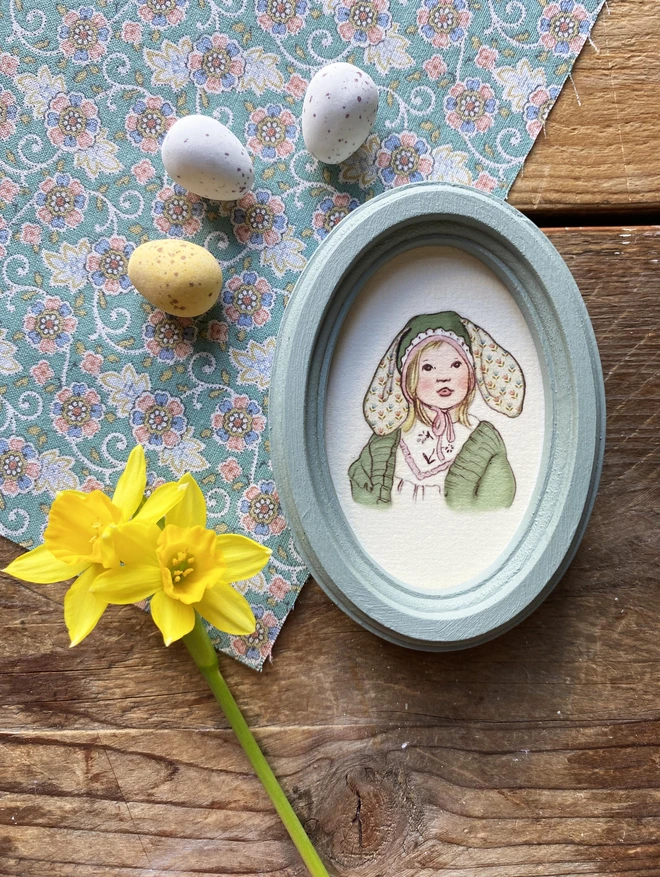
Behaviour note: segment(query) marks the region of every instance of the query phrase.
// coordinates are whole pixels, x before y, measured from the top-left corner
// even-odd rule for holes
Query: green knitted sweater
[[[515,496],[516,485],[514,475],[508,460],[503,440],[496,428],[487,421],[481,421],[470,435],[448,470],[445,478],[444,493],[447,504],[451,509],[459,511],[482,511],[510,507]],[[402,435],[400,428],[386,436],[372,435],[358,458],[348,469],[353,499],[360,504],[371,506],[381,506],[390,504],[393,484],[397,449]]]

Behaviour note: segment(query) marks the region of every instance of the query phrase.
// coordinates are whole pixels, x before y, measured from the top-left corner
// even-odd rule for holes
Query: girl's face
[[[438,346],[429,346],[422,350],[419,361],[419,373],[416,396],[421,403],[432,408],[450,409],[460,404],[468,394],[470,383],[469,367],[464,359],[451,344],[442,343]]]

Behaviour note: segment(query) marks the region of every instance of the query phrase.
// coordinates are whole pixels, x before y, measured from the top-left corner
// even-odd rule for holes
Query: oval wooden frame
[[[392,190],[366,203],[344,218],[314,253],[300,277],[281,324],[272,375],[270,397],[270,433],[273,470],[282,505],[298,549],[311,572],[328,596],[352,618],[383,638],[405,646],[435,651],[467,647],[487,640],[512,627],[543,600],[565,572],[584,533],[594,501],[602,465],[605,430],[605,391],[596,341],[583,300],[566,264],[547,238],[530,220],[506,203],[471,188],[442,183],[418,183]],[[343,321],[365,282],[389,259],[408,249],[435,243],[455,246],[481,259],[507,286],[525,317],[539,350],[546,397],[546,433],[540,477],[524,518],[505,555],[476,578],[456,588],[433,593],[415,589],[388,574],[362,548],[343,513],[331,479],[325,449],[324,408],[329,369]]]

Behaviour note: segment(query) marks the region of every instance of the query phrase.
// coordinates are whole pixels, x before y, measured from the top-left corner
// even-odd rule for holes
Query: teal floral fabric
[[[255,635],[238,639],[214,632],[216,646],[256,668],[261,667],[307,575],[283,517],[271,471],[267,433],[269,380],[278,324],[297,277],[314,249],[349,211],[387,188],[430,178],[470,185],[504,198],[540,131],[602,4],[602,0],[257,0],[97,0],[96,4],[7,0],[0,8],[0,533],[28,547],[40,541],[51,499],[61,489],[106,489],[115,482],[135,441],[147,451],[150,488],[191,470],[206,493],[211,523],[219,531],[245,532],[274,549],[265,573],[238,585],[252,604],[259,623]],[[360,151],[338,167],[322,166],[305,149],[299,123],[306,84],[321,66],[340,59],[366,69],[380,89],[380,106],[375,127]],[[195,112],[214,115],[247,144],[257,171],[253,190],[237,203],[213,203],[186,192],[166,177],[158,149],[175,118]],[[226,280],[219,304],[200,319],[177,319],[155,309],[132,290],[125,268],[135,246],[158,237],[188,238],[208,248],[222,265]]]

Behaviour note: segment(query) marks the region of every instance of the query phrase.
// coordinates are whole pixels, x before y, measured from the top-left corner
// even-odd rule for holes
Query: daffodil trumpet
[[[150,598],[151,616],[161,632],[166,646],[181,638],[224,713],[295,844],[312,877],[329,876],[248,727],[219,670],[217,656],[202,618],[221,631],[242,636],[254,632],[257,623],[249,603],[231,584],[251,578],[264,568],[272,552],[247,536],[220,534],[208,528],[205,498],[193,477],[187,473],[177,482],[160,485],[145,501],[146,459],[140,445],[131,452],[111,498],[98,489],[88,494],[70,489],[57,494],[49,513],[43,544],[16,559],[4,571],[19,579],[41,585],[76,578],[64,597],[64,615],[72,646],[77,645],[93,630],[109,604],[128,604]]]

